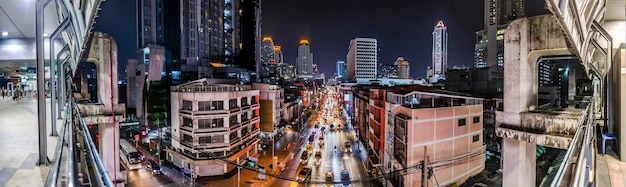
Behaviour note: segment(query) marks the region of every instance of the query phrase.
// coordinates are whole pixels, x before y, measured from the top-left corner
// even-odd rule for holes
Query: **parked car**
[[[348,153],[352,152],[351,148],[351,144],[349,142],[345,142],[344,144],[345,150],[345,152],[349,152]]]

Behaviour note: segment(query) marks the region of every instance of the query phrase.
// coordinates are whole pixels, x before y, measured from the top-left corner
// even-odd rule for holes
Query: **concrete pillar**
[[[613,71],[612,71],[614,79],[614,85],[613,94],[619,97],[614,97],[614,107],[613,111],[615,115],[613,115],[615,124],[614,128],[614,132],[618,139],[619,144],[618,153],[621,162],[626,162],[626,135],[626,128],[622,125],[621,120],[626,114],[626,110],[622,108],[626,107],[626,99],[622,98],[623,94],[626,93],[626,74],[626,44],[622,44],[622,46],[616,50],[616,55],[614,59],[612,67]]]
[[[528,18],[524,18],[518,19],[510,23],[506,30],[504,42],[505,43],[504,56],[505,63],[504,68],[504,108],[503,112],[497,112],[497,125],[518,126],[522,126],[520,113],[534,110],[537,106],[538,82],[538,74],[537,64],[541,57],[546,56],[567,55],[571,54],[567,48],[562,31],[552,16],[545,15]],[[522,141],[515,139],[503,138],[503,183],[507,186],[519,187],[536,186],[536,145],[532,140]]]
[[[102,160],[107,171],[112,178],[116,178],[113,180],[124,180],[126,177],[120,171],[120,158],[119,139],[120,141],[119,132],[119,123],[115,122],[114,124],[98,124],[99,142],[99,152]]]
[[[506,186],[536,186],[535,182],[536,180],[536,144],[532,143],[524,142],[511,139],[503,138],[503,156],[504,160],[503,167],[503,184],[506,184]],[[514,162],[510,161],[514,160]]]

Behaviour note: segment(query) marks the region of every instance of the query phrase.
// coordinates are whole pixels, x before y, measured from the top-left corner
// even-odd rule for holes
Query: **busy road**
[[[368,177],[363,161],[366,157],[361,145],[356,137],[355,131],[347,121],[341,103],[342,99],[340,95],[331,89],[326,89],[320,96],[320,104],[308,124],[298,144],[302,148],[295,153],[295,157],[281,176],[288,178],[296,178],[300,183],[284,180],[278,180],[271,186],[347,186],[364,187],[375,186],[366,180],[360,181],[362,179],[367,179]]]

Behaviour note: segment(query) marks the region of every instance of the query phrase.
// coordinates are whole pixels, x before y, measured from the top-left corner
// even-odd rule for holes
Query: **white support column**
[[[120,141],[119,132],[119,123],[115,122],[114,124],[98,124],[99,140],[99,152],[105,167],[108,172],[110,177],[114,180],[122,180],[126,178],[120,171],[120,162],[119,139]]]

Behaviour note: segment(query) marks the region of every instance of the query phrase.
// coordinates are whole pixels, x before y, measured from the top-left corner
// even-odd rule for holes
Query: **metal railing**
[[[46,187],[61,186],[101,186],[114,187],[113,180],[109,175],[107,171],[92,139],[86,123],[72,97],[70,101],[71,105],[67,109],[65,121],[61,132],[55,154],[55,163],[51,168],[45,184]]]
[[[594,159],[596,149],[595,145],[594,122],[593,110],[591,110],[593,106],[593,100],[590,105],[587,106],[583,117],[566,154],[557,171],[555,177],[549,186],[587,186],[594,182],[594,177],[590,175],[594,169],[595,162]]]

